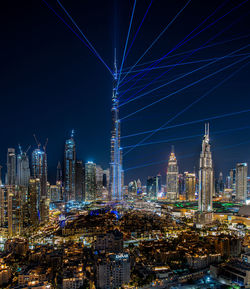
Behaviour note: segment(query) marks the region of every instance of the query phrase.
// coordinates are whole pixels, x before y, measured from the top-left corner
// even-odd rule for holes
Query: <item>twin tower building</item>
[[[212,156],[210,148],[209,131],[209,124],[205,124],[205,132],[202,143],[202,150],[200,154],[199,171],[199,189],[198,206],[199,212],[204,213],[208,213],[212,212],[213,207],[212,206],[212,198],[214,194],[214,174],[213,169]],[[178,179],[179,177],[177,161],[173,148],[169,158],[167,173],[167,182],[166,180],[167,188],[166,187],[168,199],[171,201],[175,201],[179,200],[178,191]],[[194,200],[194,195],[193,197],[188,200]],[[195,183],[195,174],[193,177]]]

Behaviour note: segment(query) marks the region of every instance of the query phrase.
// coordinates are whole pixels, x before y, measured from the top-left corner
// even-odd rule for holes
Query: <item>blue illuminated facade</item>
[[[66,141],[65,145],[64,158],[64,181],[65,193],[64,191],[65,197],[64,195],[65,202],[71,201],[75,200],[75,173],[76,155],[75,142],[73,138],[73,131],[71,137],[71,138],[67,140]]]
[[[117,88],[117,72],[116,61],[115,63],[114,84],[113,84],[112,107],[112,124],[111,147],[111,152],[110,175],[110,184],[109,197],[111,201],[123,200],[122,190],[123,184],[122,156],[122,150],[120,146],[120,127],[119,110],[118,108],[119,104]]]

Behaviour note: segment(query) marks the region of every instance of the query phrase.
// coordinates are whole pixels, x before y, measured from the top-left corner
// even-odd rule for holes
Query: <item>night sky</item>
[[[99,60],[65,25],[46,5],[42,0],[24,1],[1,1],[1,44],[0,48],[1,64],[0,90],[1,98],[1,129],[0,162],[5,168],[7,147],[17,147],[19,142],[24,149],[29,145],[36,149],[33,133],[43,143],[48,139],[47,147],[49,171],[49,179],[54,182],[57,162],[63,160],[64,141],[70,136],[71,129],[75,129],[75,137],[77,149],[77,158],[84,161],[92,160],[105,168],[108,167],[110,155],[111,107],[112,78],[109,72]],[[217,8],[223,6],[189,37],[193,36],[241,3],[243,4],[216,23],[174,51],[169,56],[210,44],[236,38],[240,38],[234,41],[200,50],[190,55],[186,54],[165,59],[159,65],[177,64],[185,56],[184,62],[221,57],[250,43],[250,1],[237,0],[231,1],[208,1],[192,0],[159,40],[139,63],[143,63],[158,59],[170,51]],[[113,69],[113,52],[116,45],[119,66],[121,61],[134,1],[124,0],[62,0],[62,3],[109,66]],[[204,129],[204,121],[196,124],[160,131],[145,142],[162,141],[161,143],[138,147],[126,155],[124,159],[125,181],[140,178],[145,181],[148,175],[165,174],[168,156],[172,145],[175,145],[176,154],[181,172],[197,169],[202,137]],[[184,108],[250,60],[248,58],[213,76],[138,113],[122,121],[122,136],[130,134],[158,128]],[[234,116],[210,121],[213,157],[216,174],[221,171],[225,174],[239,162],[250,162],[250,112]],[[250,65],[246,67],[168,125],[172,125],[238,111],[250,109]],[[152,42],[187,2],[182,0],[154,0],[124,64],[124,68],[132,66]],[[122,107],[120,112],[121,118],[207,75],[244,58],[250,51],[250,47],[235,53],[242,56],[226,58],[126,105]],[[120,88],[121,101],[138,95],[137,92],[169,68],[164,68],[138,76]],[[209,62],[203,62],[174,67],[163,76],[139,93],[143,93],[201,66]],[[132,25],[129,47],[151,0],[138,0]],[[147,135],[122,139],[122,146],[134,145]],[[46,0],[69,24],[70,22],[55,0]],[[183,141],[171,139],[186,137]],[[149,64],[136,68],[148,68]],[[134,88],[124,94],[128,88]],[[147,164],[157,162],[149,167]]]

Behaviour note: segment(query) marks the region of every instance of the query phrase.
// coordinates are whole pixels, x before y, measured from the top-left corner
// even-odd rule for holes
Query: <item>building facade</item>
[[[8,148],[7,155],[7,166],[6,183],[8,185],[15,185],[16,183],[16,158],[15,149],[13,148]]]
[[[97,188],[96,179],[96,164],[90,161],[86,163],[85,164],[85,200],[88,201],[95,201],[96,199]]]
[[[196,183],[196,177],[195,173],[184,172],[184,188],[187,202],[188,201],[195,201]]]
[[[28,187],[30,176],[30,171],[29,160],[28,155],[24,152],[20,152],[17,157],[17,181],[16,179],[17,185]]]
[[[75,142],[73,138],[73,134],[72,132],[71,138],[67,140],[66,139],[64,154],[64,184],[65,202],[71,201],[73,200],[74,201],[76,196],[75,195],[75,171],[76,157],[76,153]]]
[[[238,163],[236,166],[236,200],[241,202],[245,202],[247,198],[247,177],[248,167],[247,163]]]
[[[167,172],[166,183],[167,197],[170,201],[174,201],[178,200],[178,175],[179,177],[177,161],[174,151],[174,149],[172,146],[172,151],[169,157]]]
[[[212,156],[210,148],[209,129],[209,124],[205,124],[205,134],[203,138],[202,145],[202,150],[200,155],[199,172],[199,193],[198,208],[200,212],[212,212],[213,209],[212,198],[214,194],[214,174],[213,169]]]

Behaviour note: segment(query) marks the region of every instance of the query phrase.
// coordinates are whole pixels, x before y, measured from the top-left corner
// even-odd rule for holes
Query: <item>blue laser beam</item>
[[[159,129],[162,130],[166,130],[179,127],[195,124],[200,123],[204,123],[202,122],[208,121],[229,117],[246,113],[250,112],[250,109],[246,109],[248,110],[244,110],[236,112],[228,113],[211,117],[201,119],[187,122],[170,126],[163,128]],[[124,136],[121,136],[121,139],[128,138],[141,135],[147,134],[155,131],[155,128],[154,130],[150,130],[142,132],[140,132]]]
[[[204,49],[212,47],[219,45],[225,44],[233,41],[242,39],[247,38],[250,36],[250,34],[246,34],[244,35],[243,35],[233,38],[222,41],[216,42],[205,46],[201,48],[201,50]],[[180,55],[186,54],[193,51],[197,49],[197,48],[193,49],[192,49],[182,52],[173,55],[169,55],[166,59],[173,58]],[[153,60],[139,64],[138,63],[137,67],[142,66],[153,63],[159,60],[160,59],[155,59]],[[131,67],[127,67],[123,69],[124,73],[122,74],[125,74],[132,66]]]
[[[240,71],[247,66],[250,62],[248,62],[244,64],[236,70],[234,71],[224,79],[205,93],[198,98],[183,109],[176,114],[176,115],[171,118],[157,129],[153,132],[148,135],[148,136],[144,138],[139,142],[132,148],[124,154],[124,156],[128,154],[130,152],[135,148],[137,147],[137,145],[142,143],[153,135],[159,131],[167,125],[189,109],[194,105],[200,101],[216,89],[230,79]]]
[[[155,101],[150,104],[143,107],[121,118],[121,120],[123,120],[127,118],[152,106],[180,92],[195,85],[196,84],[200,83],[200,82],[205,80],[212,76],[217,74],[223,71],[228,68],[232,67],[232,66],[249,58],[249,56],[247,56],[243,58],[234,62],[233,63],[226,66],[217,70],[217,71],[211,73],[185,86],[180,89],[173,92]],[[246,45],[249,46],[250,46],[250,45]]]
[[[190,139],[203,136],[203,134],[197,134],[193,135],[187,136],[175,138],[162,140],[149,142],[145,143],[141,143],[140,145],[137,146],[144,146],[157,144],[178,141]],[[217,135],[218,134],[225,134],[237,131],[245,130],[250,128],[250,126],[244,126],[246,127],[241,127],[233,129],[223,130],[213,132],[213,134]],[[123,146],[123,149],[125,149],[133,147],[133,145],[128,145],[130,146]]]
[[[166,163],[166,160],[162,161],[160,161],[147,163],[140,165],[139,165],[125,169],[123,170],[126,171],[132,170],[134,169],[146,167],[155,165],[160,164]],[[195,154],[193,153],[191,154],[184,155],[182,156],[178,156],[178,159],[181,159],[195,156]]]
[[[140,24],[134,36],[128,49],[127,50],[126,56],[125,57],[125,61],[132,47],[139,32],[141,28],[143,23],[144,23],[146,17],[152,4],[154,0],[151,0],[151,1],[146,11]]]
[[[81,38],[79,34],[75,32],[65,20],[53,9],[51,5],[49,5],[47,1],[43,0],[42,0],[53,13],[68,27],[81,41],[82,42],[94,53],[94,52],[91,48],[84,40],[84,39]]]
[[[194,29],[183,39],[171,50],[175,51],[174,50],[178,48],[181,43],[182,45],[182,42],[194,32],[203,24],[218,11],[229,1],[227,0],[225,0],[222,4],[217,7],[208,17],[204,20]],[[132,77],[122,84],[124,85],[129,81],[135,77],[139,75],[140,75],[140,73],[138,74],[133,77]],[[169,55],[164,55],[164,56],[157,60],[156,64],[161,61],[162,61],[163,57],[167,57]],[[169,54],[172,52],[172,51],[168,52],[170,53],[166,53]]]
[[[94,47],[90,42],[82,31],[74,20],[63,5],[61,3],[59,0],[57,0],[58,3],[62,9],[74,25],[77,29],[88,44],[92,49],[94,52],[94,53],[98,58],[104,65],[109,71],[112,75],[113,77],[113,73],[112,71],[100,55]]]
[[[93,50],[79,34],[75,32],[67,22],[52,8],[53,7],[49,5],[47,1],[43,0],[42,0],[53,13],[68,27],[71,31],[72,32],[79,38],[81,42],[85,44],[92,52],[95,56],[96,54]],[[113,73],[112,74],[113,76]]]
[[[205,62],[211,61],[214,60],[220,60],[226,58],[232,58],[236,57],[245,56],[249,54],[250,53],[244,53],[240,54],[229,56],[216,57],[205,59],[201,59],[192,61],[177,63],[161,66],[155,67],[150,70],[155,70],[162,69],[170,67],[183,66],[187,65],[200,63]],[[142,71],[148,71],[148,68],[144,69],[141,69],[135,70],[132,72],[130,73],[134,73]]]
[[[213,22],[208,25],[204,28],[191,37],[189,38],[185,41],[184,40],[193,33],[193,31],[197,30],[197,28],[196,28],[178,44],[171,50],[160,58],[156,63],[154,63],[148,67],[153,67],[155,66],[165,58],[172,52],[183,45],[191,40],[202,32],[209,28],[228,15],[232,12],[237,9],[248,1],[249,0],[245,0],[238,5],[233,8],[228,12],[222,16],[218,18]],[[214,11],[208,18],[204,20],[202,24],[215,13]],[[136,77],[142,74],[141,72],[139,73],[130,78],[132,78]],[[141,78],[145,75],[149,73],[149,71],[143,74]],[[120,86],[122,86],[127,82],[125,82]],[[135,82],[132,86],[136,84],[136,82]],[[217,7],[216,11],[218,9]],[[198,26],[199,27],[201,24]]]
[[[123,81],[129,73],[140,61],[154,45],[167,30],[177,18],[182,12],[191,1],[192,0],[189,0],[181,9],[175,16],[168,24],[163,30],[156,38],[152,43],[146,50],[142,55],[131,68],[128,73],[124,76],[121,82],[123,82]]]
[[[133,96],[135,96],[140,92],[142,91],[164,75],[168,72],[172,70],[175,66],[174,66],[164,72],[160,74],[161,75],[155,78],[150,82],[143,88],[142,88],[136,93],[130,97],[122,103],[120,105],[121,107],[124,103],[128,103],[128,101],[134,99],[134,100],[140,97],[141,96],[135,97]],[[201,47],[205,45],[220,35],[224,32],[231,28],[234,24],[241,20],[244,17],[240,17],[238,18],[225,28],[220,31],[216,34],[207,40]],[[185,59],[190,57],[192,55],[200,49],[198,47],[196,50],[186,56],[182,58],[181,59],[178,63],[180,63],[185,60]],[[249,11],[243,16],[245,17],[250,11]],[[156,89],[157,88],[153,89],[156,90]],[[161,88],[160,86],[159,88]]]
[[[154,165],[166,163],[166,159],[165,161],[152,162],[140,165],[139,165],[125,169],[124,171],[127,171],[139,168],[147,167],[148,166],[152,166]],[[228,149],[232,148],[246,144],[249,144],[250,142],[250,140],[247,141],[241,142],[240,142],[236,144],[231,145],[223,146],[213,149],[213,151],[215,151],[223,149]],[[193,157],[198,154],[193,153],[191,154],[189,154],[178,156],[178,159],[188,158]]]
[[[213,64],[230,56],[233,56],[235,52],[236,53],[248,47],[249,47],[249,43],[248,45],[242,47],[229,53],[222,57],[216,59],[207,64],[203,65],[202,66],[180,76],[170,81],[152,89],[131,99],[120,104],[120,106],[122,106],[140,98],[164,87],[187,76],[192,74]],[[141,89],[138,91],[144,90],[145,87]],[[161,75],[165,74],[167,71],[162,74]],[[248,53],[247,55],[249,55]]]
[[[136,0],[134,0],[134,3],[132,12],[130,20],[129,27],[128,31],[125,45],[124,49],[123,54],[121,65],[119,72],[119,74],[117,84],[116,90],[118,90],[120,83],[121,72],[122,72],[124,62],[127,48],[129,38],[132,24],[135,10],[136,4]]]
[[[192,0],[189,0],[175,16],[168,24],[163,30],[156,38],[152,43],[146,50],[142,55],[136,62],[129,70],[125,75],[122,80],[122,83],[127,76],[140,61],[154,45],[166,31],[177,18],[182,12],[191,1]]]
[[[165,82],[168,78],[169,80],[169,76],[166,78],[165,78],[155,81],[155,85],[157,83]],[[130,89],[132,90],[130,91],[138,89],[145,86],[145,84],[141,84],[141,85],[136,86]],[[184,75],[184,73],[179,73],[175,75],[170,79],[174,79],[172,78],[177,77],[183,75]],[[153,78],[150,78],[146,79],[148,78],[144,79],[144,81],[146,81],[151,79]],[[121,94],[123,91],[120,91]]]

